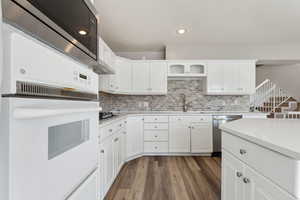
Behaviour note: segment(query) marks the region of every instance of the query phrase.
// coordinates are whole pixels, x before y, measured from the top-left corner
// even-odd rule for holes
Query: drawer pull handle
[[[155,135],[155,139],[156,138],[159,136]]]
[[[244,175],[240,172],[237,172],[236,174],[238,178],[239,176],[239,178],[243,176]]]
[[[101,149],[101,153],[104,153],[106,151],[102,150]]]
[[[246,178],[245,179],[244,177],[243,182],[246,184],[250,183],[250,179]]]
[[[114,142],[117,142],[119,139],[120,138],[116,138],[115,137]]]
[[[244,149],[240,149],[240,154],[242,155],[244,155],[248,152]]]
[[[155,120],[158,120],[156,117]]]
[[[156,125],[155,128],[158,128]]]
[[[155,146],[155,150],[156,149],[159,147]]]

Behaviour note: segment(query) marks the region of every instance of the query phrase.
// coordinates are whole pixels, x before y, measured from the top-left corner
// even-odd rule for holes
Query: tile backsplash
[[[100,104],[104,111],[182,111],[183,103],[183,93],[186,97],[186,101],[188,104],[188,110],[191,111],[249,111],[249,96],[206,96],[203,91],[203,85],[201,80],[168,80],[168,94],[159,96],[153,95],[144,96],[130,95],[115,95],[103,93],[100,93]]]

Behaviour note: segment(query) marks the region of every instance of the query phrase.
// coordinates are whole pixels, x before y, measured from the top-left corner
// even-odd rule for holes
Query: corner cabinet
[[[217,61],[207,61],[207,92],[205,92],[209,95],[249,95],[255,93],[255,87],[256,61],[252,60],[232,60],[234,61],[226,60],[219,60]]]

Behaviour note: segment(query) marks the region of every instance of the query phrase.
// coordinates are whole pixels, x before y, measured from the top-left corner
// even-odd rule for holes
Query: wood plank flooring
[[[142,157],[125,164],[116,180],[112,186],[105,199],[108,200],[221,200],[221,158],[201,157]]]

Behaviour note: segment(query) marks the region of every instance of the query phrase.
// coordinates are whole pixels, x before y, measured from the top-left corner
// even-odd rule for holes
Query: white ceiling
[[[291,44],[300,43],[300,0],[95,0],[95,4],[100,14],[101,34],[105,41],[116,51],[156,51],[161,50],[168,45],[268,45]],[[182,27],[186,28],[188,32],[184,35],[180,36],[176,34],[176,30]]]

